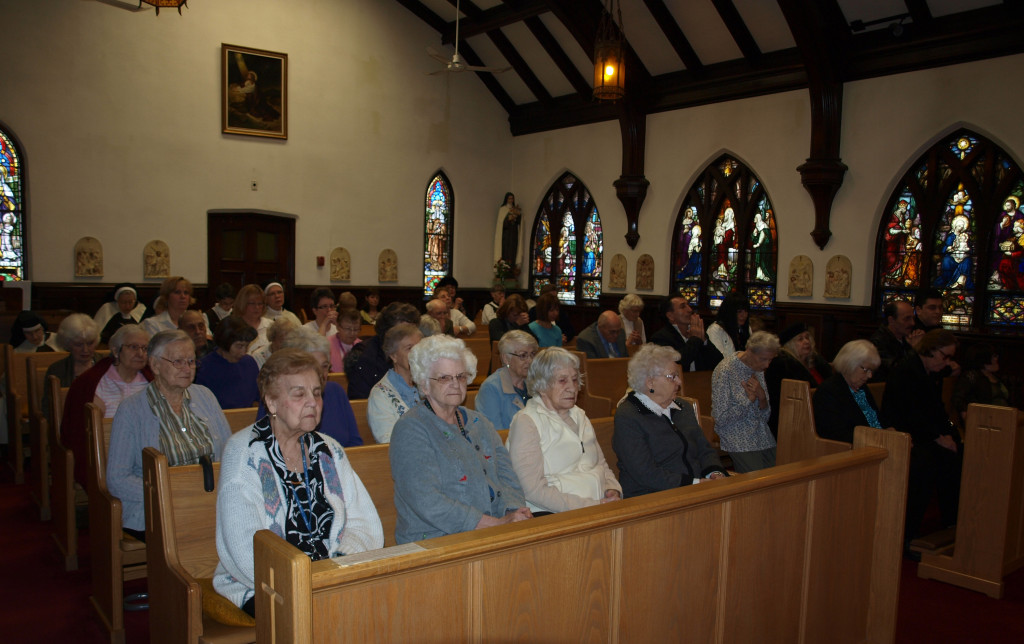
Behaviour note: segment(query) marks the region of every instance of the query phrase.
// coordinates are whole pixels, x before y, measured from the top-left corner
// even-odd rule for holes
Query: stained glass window
[[[962,130],[938,142],[913,164],[890,199],[878,236],[876,285],[878,307],[897,299],[913,300],[919,288],[936,288],[943,297],[943,325],[955,329],[987,327],[1020,330],[1024,325],[1024,277],[1024,215],[1019,208],[1024,196],[1024,175],[1003,150],[977,133]]]
[[[745,292],[754,310],[769,310],[774,306],[777,271],[778,232],[773,208],[761,181],[745,165],[728,155],[724,155],[707,167],[688,192],[678,216],[672,240],[672,290],[686,297],[691,304],[717,308],[726,295],[734,291]]]
[[[444,173],[437,173],[430,182],[426,191],[425,201],[424,238],[424,268],[423,279],[425,297],[431,297],[438,281],[452,272],[452,244],[453,204],[452,189]]]
[[[4,131],[0,130],[0,223],[0,281],[20,281],[25,279],[24,244],[24,227],[23,198],[21,178],[22,170],[20,156],[12,140]]]
[[[531,291],[536,297],[542,287],[550,283],[557,283],[559,300],[568,304],[598,300],[601,293],[601,281],[603,270],[603,231],[598,210],[588,189],[572,174],[566,173],[551,187],[543,200],[534,225],[531,240]],[[556,227],[552,229],[552,222],[556,222]]]

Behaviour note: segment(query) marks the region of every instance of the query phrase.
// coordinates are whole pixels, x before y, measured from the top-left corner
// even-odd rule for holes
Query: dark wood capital
[[[796,170],[801,174],[802,184],[811,196],[815,211],[815,227],[811,233],[812,238],[820,249],[824,249],[831,236],[829,224],[831,207],[834,198],[842,183],[847,167],[837,156],[836,158],[810,158]]]
[[[623,175],[613,183],[618,198],[624,207],[627,220],[627,232],[625,236],[630,248],[634,249],[639,240],[638,223],[638,215],[647,192],[650,183],[643,175],[635,176]]]

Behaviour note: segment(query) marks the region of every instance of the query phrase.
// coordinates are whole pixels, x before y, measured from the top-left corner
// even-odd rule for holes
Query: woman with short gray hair
[[[632,390],[616,410],[613,444],[618,460],[620,480],[626,498],[698,483],[702,480],[721,478],[727,475],[714,448],[708,443],[694,413],[693,407],[678,398],[681,386],[680,354],[672,347],[647,344],[639,349],[627,365],[627,379]]]
[[[637,295],[633,293],[628,293],[620,300],[618,308],[623,327],[627,345],[641,345],[646,344],[647,340],[644,324],[640,316],[644,306],[643,300]]]
[[[512,421],[507,442],[515,471],[523,487],[531,511],[558,512],[605,503],[621,499],[623,490],[606,461],[598,442],[594,428],[584,411],[576,405],[580,384],[579,360],[575,355],[559,347],[549,347],[540,351],[530,365],[526,382],[531,398]]]
[[[96,361],[95,351],[99,341],[98,327],[92,318],[84,314],[76,313],[68,316],[61,322],[57,334],[57,345],[70,355],[50,365],[45,373],[44,384],[52,374],[58,378],[62,387],[69,387],[76,378],[92,368]],[[52,421],[49,387],[44,386],[41,401],[41,408],[48,421]]]
[[[764,372],[779,352],[780,342],[776,335],[760,330],[751,335],[744,350],[726,358],[715,368],[712,377],[712,415],[715,420],[715,429],[721,441],[721,448],[731,455],[735,471],[743,473],[775,466],[776,443],[768,425],[771,409]]]
[[[476,358],[463,341],[442,334],[421,340],[410,352],[411,374],[423,397],[423,402],[408,411],[395,423],[390,445],[390,460],[397,517],[395,538],[398,544],[525,520],[532,517],[504,446],[490,421],[482,415],[463,407],[468,382],[476,376]]]
[[[476,410],[484,414],[497,428],[505,429],[510,426],[513,416],[524,408],[529,396],[525,382],[529,368],[539,348],[536,338],[527,332],[515,330],[504,334],[498,343],[498,352],[503,366],[490,375],[481,385],[475,401]]]
[[[373,434],[378,443],[388,443],[395,424],[407,411],[419,403],[420,397],[413,380],[409,360],[410,351],[423,339],[424,335],[419,328],[410,323],[402,322],[389,329],[384,337],[383,350],[391,367],[370,391],[367,406],[368,421]]]
[[[855,340],[843,345],[833,362],[835,373],[816,388],[813,397],[813,405],[816,431],[819,437],[852,443],[855,426],[885,427],[880,420],[878,406],[866,384],[881,363],[880,355],[874,344],[867,340]]]

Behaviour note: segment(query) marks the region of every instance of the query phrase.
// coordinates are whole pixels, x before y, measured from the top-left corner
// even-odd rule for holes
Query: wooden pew
[[[852,449],[851,445],[841,441],[820,438],[816,432],[811,397],[808,382],[785,379],[781,383],[779,422],[776,463],[780,465]]]
[[[76,494],[74,484],[74,454],[62,444],[60,432],[60,422],[53,422],[47,426],[48,438],[47,443],[52,480],[49,487],[50,497],[51,515],[54,522],[52,536],[63,558],[65,571],[78,570],[78,544],[76,518]],[[58,377],[52,376],[46,381],[51,393],[51,414],[55,421],[62,420],[63,402],[67,388],[61,388]]]
[[[577,406],[584,410],[589,418],[600,418],[614,415],[615,404],[619,401],[594,394],[588,388],[588,360],[584,352],[572,350],[572,354],[576,355],[579,360],[581,376],[581,386],[577,401]]]
[[[347,395],[348,384],[347,377],[343,372],[332,372],[328,374],[328,380],[331,381],[336,382],[345,390]]]
[[[5,352],[6,398],[8,422],[8,463],[14,474],[15,482],[21,485],[25,480],[24,462],[26,454],[25,449],[25,434],[28,429],[29,407],[28,376],[30,363],[33,374],[36,367],[45,367],[67,356],[67,352],[15,353],[12,348]]]
[[[997,599],[1002,598],[1004,587],[1003,578],[1024,565],[1024,413],[1011,408],[972,404],[968,407],[959,510],[953,554],[922,554],[917,576],[927,579],[935,579],[980,592]]]
[[[592,394],[609,399],[614,407],[624,396],[628,388],[626,375],[629,358],[616,358],[594,359],[587,358],[586,371],[587,376],[586,387]]]
[[[122,502],[108,492],[106,480],[106,465],[109,448],[112,419],[103,419],[99,408],[92,403],[86,403],[89,455],[88,486],[92,568],[92,591],[90,601],[110,635],[112,643],[123,643],[125,638],[123,608],[123,585],[125,581],[146,577],[146,544],[124,534],[122,530]]]
[[[368,407],[368,399],[349,400],[354,413],[359,433],[364,445],[373,445],[377,443],[369,424],[367,411]]]
[[[254,627],[231,627],[203,615],[203,589],[199,580],[212,578],[218,562],[216,547],[216,488],[210,492],[204,491],[203,474],[200,465],[169,467],[165,456],[153,447],[143,449],[144,480],[150,604],[150,641],[155,643],[242,642],[256,641]],[[215,483],[219,480],[219,463],[213,463]]]
[[[614,432],[614,417],[604,417],[591,419],[599,445],[607,463],[612,469],[617,479],[619,472],[617,458],[612,443]]]
[[[684,628],[686,641],[824,642],[841,637],[850,642],[893,642],[895,629],[909,438],[903,434],[859,427],[853,451],[706,483],[479,531],[447,536],[347,558],[314,562],[268,530],[255,535],[257,640],[264,642],[388,641],[405,639],[413,632],[431,641],[574,640],[640,642],[679,641]]]
[[[477,374],[475,378],[468,386],[478,388],[485,379],[489,373],[486,367],[490,363],[492,349],[489,337],[481,337],[473,336],[464,339],[466,346],[477,357]]]
[[[257,419],[258,407],[254,406],[253,407],[222,410],[227,420],[232,433],[234,433],[252,425]]]
[[[40,520],[46,521],[51,519],[52,510],[50,489],[51,483],[50,451],[49,444],[49,424],[59,425],[63,411],[63,404],[68,388],[59,386],[59,380],[54,376],[50,376],[57,384],[55,389],[51,387],[49,415],[53,422],[48,422],[42,408],[30,412],[30,445],[31,455],[29,476],[30,496],[38,508]],[[47,387],[48,383],[35,386],[30,379],[30,401],[33,396],[32,388]],[[38,368],[37,373],[41,380],[45,375],[46,368]]]

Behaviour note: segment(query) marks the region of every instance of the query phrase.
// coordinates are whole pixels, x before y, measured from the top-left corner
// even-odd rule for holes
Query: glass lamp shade
[[[616,100],[623,97],[625,93],[624,83],[625,79],[624,50],[621,40],[604,40],[597,43],[595,47],[595,69],[593,97],[599,100]]]

